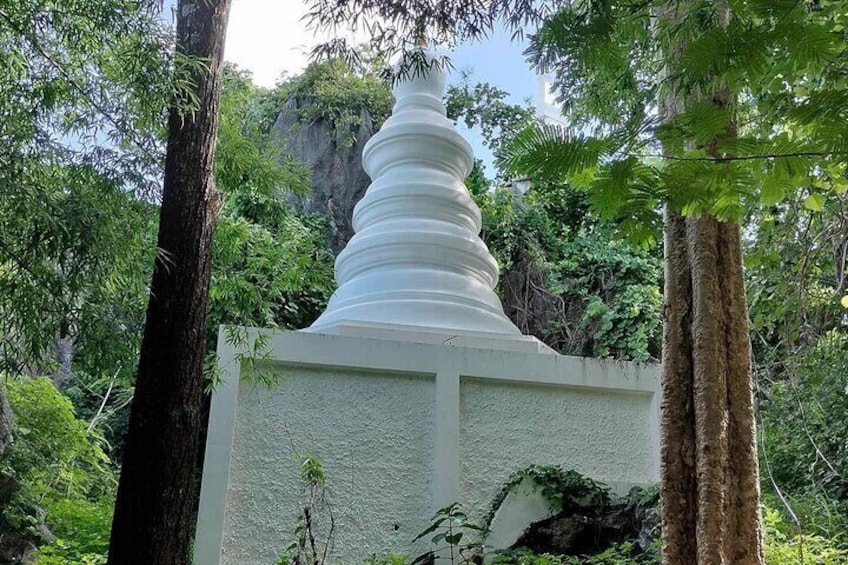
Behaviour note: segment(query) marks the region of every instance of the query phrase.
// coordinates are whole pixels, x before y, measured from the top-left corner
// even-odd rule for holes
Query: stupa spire
[[[388,324],[456,332],[484,332],[505,335],[520,335],[519,331],[504,314],[501,303],[493,290],[498,280],[498,269],[495,261],[480,237],[481,215],[463,183],[473,166],[472,150],[447,117],[442,101],[447,75],[434,55],[422,49],[425,60],[429,63],[427,72],[410,72],[399,79],[394,89],[395,103],[392,115],[363,149],[363,167],[373,181],[354,211],[353,226],[356,233],[336,260],[335,270],[338,287],[324,313],[309,330],[322,331],[349,324]]]

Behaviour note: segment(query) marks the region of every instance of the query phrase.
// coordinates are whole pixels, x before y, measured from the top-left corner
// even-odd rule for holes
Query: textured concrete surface
[[[461,428],[462,498],[475,518],[479,518],[486,514],[492,501],[512,472],[530,465],[558,465],[567,470],[572,469],[593,479],[609,484],[615,483],[648,484],[655,481],[652,457],[653,442],[649,425],[651,396],[643,393],[597,391],[527,384],[493,382],[480,379],[464,379],[461,386]]]
[[[296,453],[315,456],[324,463],[335,525],[333,556],[353,565],[372,553],[417,553],[424,547],[410,547],[409,541],[427,525],[435,508],[458,499],[479,519],[511,472],[530,464],[558,464],[612,484],[654,483],[658,478],[658,367],[597,361],[529,351],[499,350],[451,345],[450,339],[433,340],[430,333],[416,342],[297,332],[263,332],[267,337],[266,363],[280,378],[270,387],[245,380],[239,365],[240,353],[254,351],[251,342],[238,351],[219,339],[219,364],[224,381],[213,396],[195,554],[198,565],[273,565],[279,553],[293,540],[293,527],[304,497]]]
[[[271,564],[294,537],[295,520],[305,493],[300,476],[300,461],[303,456],[314,456],[323,463],[326,476],[326,497],[335,520],[334,546],[329,555],[354,563],[380,548],[401,547],[409,541],[428,517],[430,493],[430,474],[425,472],[432,458],[433,385],[431,379],[385,375],[376,376],[355,372],[302,369],[284,370],[279,385],[270,389],[262,385],[241,386],[230,470],[232,482],[227,494],[227,517],[222,564]]]

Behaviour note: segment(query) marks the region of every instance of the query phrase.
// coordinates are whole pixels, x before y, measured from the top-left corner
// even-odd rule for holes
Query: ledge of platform
[[[533,336],[505,334],[489,332],[455,331],[449,329],[395,324],[346,320],[324,326],[310,327],[300,332],[386,340],[436,345],[450,345],[460,347],[529,353],[557,354],[554,350]]]

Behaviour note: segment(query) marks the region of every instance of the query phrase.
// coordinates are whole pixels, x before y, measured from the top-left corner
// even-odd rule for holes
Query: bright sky
[[[306,0],[233,0],[230,16],[226,44],[225,58],[253,72],[254,82],[263,86],[273,86],[282,72],[297,73],[308,64],[308,54],[312,46],[328,38],[326,33],[316,37],[313,31],[307,30],[302,19],[307,10]],[[476,80],[486,80],[518,95],[518,100],[535,95],[535,80],[531,84],[520,79],[533,78],[521,55],[522,47],[509,41],[505,34],[496,34],[493,38],[482,43],[462,46],[450,55],[457,69],[473,68]]]
[[[253,72],[254,82],[265,87],[273,87],[283,71],[295,74],[304,68],[308,62],[308,54],[312,46],[327,38],[323,37],[316,38],[312,32],[305,29],[305,22],[301,21],[307,10],[304,0],[233,0],[230,15],[226,42],[225,59]]]

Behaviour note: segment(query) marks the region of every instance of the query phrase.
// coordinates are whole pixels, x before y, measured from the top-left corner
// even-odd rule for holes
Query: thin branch
[[[107,402],[109,398],[118,374],[117,370],[116,372],[110,380],[110,382],[106,392],[103,397],[102,401],[97,411],[91,420],[87,428],[87,433],[91,433],[95,425],[102,413]]]
[[[691,161],[714,162],[747,161],[754,160],[784,158],[801,157],[820,157],[848,155],[848,153],[831,152],[823,151],[809,151],[807,152],[783,153],[770,153],[751,155],[735,156],[713,157],[682,157],[658,154],[647,154],[646,157],[655,158],[672,161]]]

